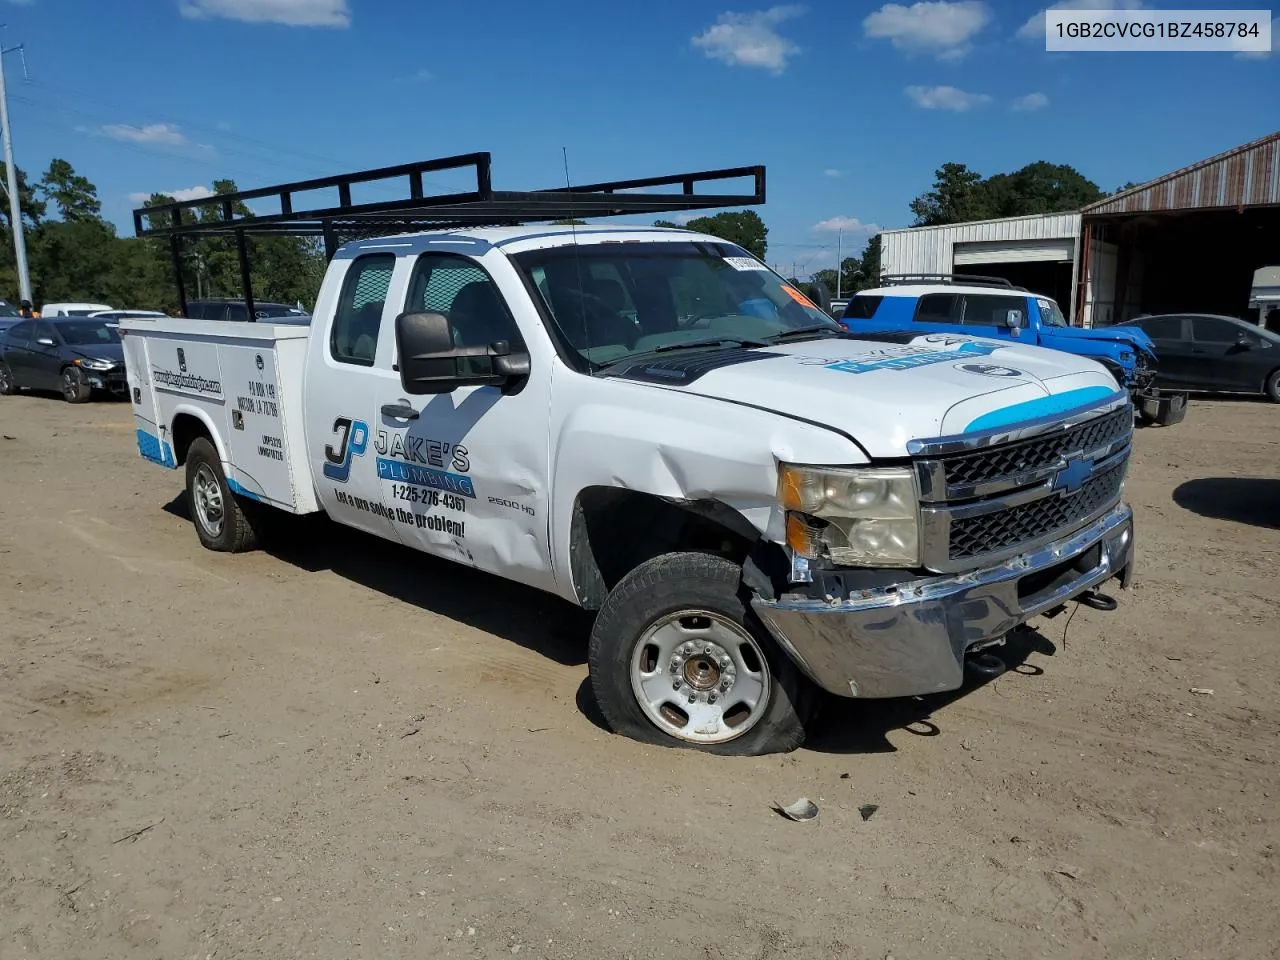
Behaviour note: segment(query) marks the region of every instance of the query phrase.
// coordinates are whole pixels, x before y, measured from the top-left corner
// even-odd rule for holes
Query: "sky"
[[[231,177],[243,188],[476,151],[491,151],[496,189],[534,189],[564,184],[566,154],[572,180],[589,182],[757,164],[767,165],[769,261],[799,275],[836,264],[837,248],[854,255],[877,229],[910,225],[909,200],[930,188],[936,167],[954,160],[989,176],[1039,160],[1072,165],[1106,190],[1159,175],[1280,129],[1280,53],[1046,53],[1039,4],[970,0],[882,4],[827,0],[771,5],[732,0],[653,0],[640,4],[593,0],[488,0],[482,4],[429,0],[0,0],[11,125],[17,162],[36,179],[54,156],[66,159],[98,186],[105,216],[131,235],[130,210],[152,191],[196,197],[216,178]],[[1138,7],[1138,0],[1074,1],[1072,7]],[[434,186],[460,190],[462,178],[443,174]],[[1198,1],[1197,9],[1245,6]]]

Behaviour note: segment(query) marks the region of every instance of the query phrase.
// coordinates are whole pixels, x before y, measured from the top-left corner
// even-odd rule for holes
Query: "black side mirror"
[[[395,320],[395,333],[402,388],[411,395],[448,393],[463,385],[506,385],[511,379],[529,375],[530,359],[527,353],[512,353],[508,341],[499,341],[482,347],[455,347],[449,320],[439,312],[403,313]],[[458,361],[471,358],[489,358],[491,373],[473,373],[460,368]]]
[[[1251,350],[1253,347],[1252,341],[1245,337],[1239,337],[1235,343],[1235,349],[1243,351]]]

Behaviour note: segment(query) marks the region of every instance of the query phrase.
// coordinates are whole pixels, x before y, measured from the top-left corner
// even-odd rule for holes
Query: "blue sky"
[[[1198,53],[1047,54],[1035,17],[1040,5],[985,2],[749,4],[739,0],[654,0],[638,5],[595,0],[490,0],[484,3],[393,0],[0,0],[7,45],[25,44],[29,81],[16,52],[5,57],[17,162],[36,177],[58,155],[97,184],[106,215],[129,233],[133,193],[197,191],[219,176],[252,186],[477,150],[493,152],[495,186],[517,190],[563,183],[562,146],[577,182],[761,163],[768,166],[770,261],[802,273],[835,263],[836,225],[845,226],[846,253],[855,252],[876,227],[907,225],[910,199],[930,187],[936,166],[958,160],[988,175],[1039,160],[1072,164],[1106,189],[1153,177],[1280,128],[1280,57]],[[1140,6],[1134,0],[1075,6]]]

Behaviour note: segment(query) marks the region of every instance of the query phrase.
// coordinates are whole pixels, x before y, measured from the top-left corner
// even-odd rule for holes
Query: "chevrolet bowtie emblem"
[[[1093,475],[1094,467],[1092,463],[1083,459],[1072,459],[1054,476],[1053,489],[1069,495],[1078,492]]]

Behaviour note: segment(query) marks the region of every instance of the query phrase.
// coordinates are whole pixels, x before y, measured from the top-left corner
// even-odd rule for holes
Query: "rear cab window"
[[[884,297],[880,295],[858,295],[851,299],[847,305],[843,314],[843,319],[873,319]]]
[[[346,273],[330,336],[330,355],[336,362],[373,367],[383,312],[396,262],[396,255],[392,253],[363,255],[354,260]]]

